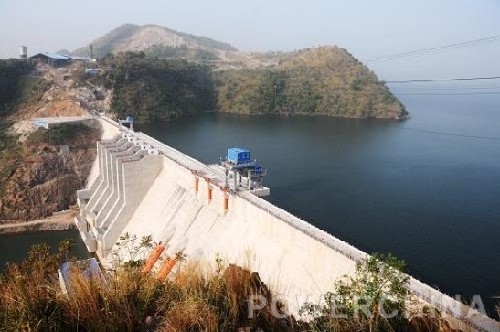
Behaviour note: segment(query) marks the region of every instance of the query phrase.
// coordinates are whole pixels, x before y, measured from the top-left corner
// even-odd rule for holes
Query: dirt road
[[[22,222],[12,222],[4,221],[4,224],[0,219],[0,234],[8,234],[26,232],[42,231],[53,230],[64,230],[71,229],[75,228],[74,219],[78,213],[78,209],[76,207],[72,207],[70,210],[58,212],[54,213],[54,215],[48,218],[44,219]]]

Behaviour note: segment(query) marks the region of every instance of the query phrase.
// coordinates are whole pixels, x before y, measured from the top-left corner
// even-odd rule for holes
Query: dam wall
[[[290,293],[302,298],[293,299],[297,307],[306,301],[319,301],[324,291],[330,289],[336,279],[347,273],[353,273],[356,262],[338,252],[333,252],[327,247],[300,231],[275,218],[272,214],[238,195],[228,195],[228,210],[224,209],[224,198],[227,192],[210,182],[201,179],[196,192],[194,175],[188,169],[178,166],[174,161],[164,158],[162,170],[123,232],[140,236],[152,235],[154,241],[167,243],[172,249],[169,255],[181,250],[189,257],[206,261],[215,261],[217,253],[232,263],[247,266],[253,271],[258,271],[262,278],[273,289],[284,292],[285,297]],[[211,186],[211,200],[207,193]]]
[[[215,258],[219,256],[228,262],[238,264],[258,273],[266,284],[286,302],[291,313],[296,313],[305,302],[319,303],[325,293],[332,290],[336,280],[355,271],[356,261],[366,258],[367,254],[260,198],[247,191],[227,191],[224,170],[206,165],[142,133],[135,133],[104,117],[98,119],[108,127],[108,139],[98,142],[94,176],[90,178],[87,188],[78,192],[81,213],[75,221],[89,250],[96,253],[104,265],[113,265],[114,253],[118,252],[122,259],[127,259],[127,253],[114,245],[122,235],[151,236],[154,241],[163,243],[167,246],[163,257],[170,257],[181,251],[190,258],[215,263]],[[500,331],[498,323],[475,310],[411,277],[409,288],[413,297],[440,310],[454,326],[465,330],[488,331]]]

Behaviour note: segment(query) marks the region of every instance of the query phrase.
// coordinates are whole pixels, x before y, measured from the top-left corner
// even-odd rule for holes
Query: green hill
[[[113,89],[113,97],[111,111],[122,117],[130,114],[140,121],[163,121],[189,114],[194,114],[216,110],[227,112],[250,114],[319,115],[354,118],[369,118],[402,119],[408,116],[404,106],[394,97],[384,83],[378,80],[375,74],[344,50],[336,47],[325,47],[278,54],[275,65],[260,69],[241,69],[219,70],[201,64],[180,59],[161,59],[148,57],[144,52],[137,53],[129,52],[106,57],[101,63],[102,68],[106,68],[101,76],[94,79],[96,84],[103,84],[108,88]]]
[[[218,95],[218,109],[222,111],[252,114],[289,114],[326,115],[355,118],[393,118],[397,119],[406,117],[407,113],[403,105],[393,96],[384,83],[379,81],[376,75],[345,50],[335,47],[323,47],[315,49],[308,49],[287,53],[282,53],[276,56],[276,65],[262,69],[227,70],[215,72]]]
[[[100,64],[105,69],[102,75],[93,78],[94,84],[101,84],[113,90],[113,97],[111,103],[111,110],[119,117],[131,115],[138,121],[142,122],[163,121],[189,114],[194,114],[209,110],[214,110],[216,106],[216,94],[211,72],[209,68],[198,64],[179,59],[156,59],[146,58],[144,53],[136,53],[128,52],[106,57]]]

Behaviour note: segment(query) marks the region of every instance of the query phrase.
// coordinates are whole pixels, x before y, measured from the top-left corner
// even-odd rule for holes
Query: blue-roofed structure
[[[42,52],[34,55],[29,58],[31,59],[41,61],[53,66],[62,66],[67,64],[71,61],[80,61],[91,62],[91,59],[87,57],[74,56],[48,52]]]
[[[29,57],[32,59],[42,59],[61,60],[70,60],[70,57],[68,56],[58,54],[54,53],[46,52],[42,52],[44,53],[38,53],[33,56]]]
[[[38,53],[30,57],[30,59],[41,61],[53,66],[63,66],[69,63],[71,59],[69,56],[61,55],[61,54],[46,52],[42,52],[44,53]]]

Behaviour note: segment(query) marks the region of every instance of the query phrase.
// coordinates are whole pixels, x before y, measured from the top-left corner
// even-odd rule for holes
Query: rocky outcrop
[[[223,279],[227,289],[227,294],[231,294],[231,300],[238,309],[233,312],[229,312],[240,327],[240,330],[263,331],[292,331],[297,329],[297,323],[293,316],[289,316],[286,312],[285,305],[275,298],[269,288],[261,279],[259,273],[250,271],[234,264],[230,264],[223,273]],[[250,311],[248,300],[251,295],[265,305],[259,309],[259,313],[253,320],[248,317],[254,317],[255,313]],[[276,312],[282,317],[276,317]]]
[[[74,127],[74,137],[68,137],[65,145],[51,144],[45,143],[50,138],[51,132],[35,133],[26,144],[25,151],[18,154],[15,162],[15,166],[3,181],[4,185],[0,194],[0,220],[12,220],[21,221],[38,219],[47,217],[57,211],[65,210],[76,203],[76,190],[85,186],[95,155],[95,144],[100,135],[98,128],[89,128],[84,130]]]

